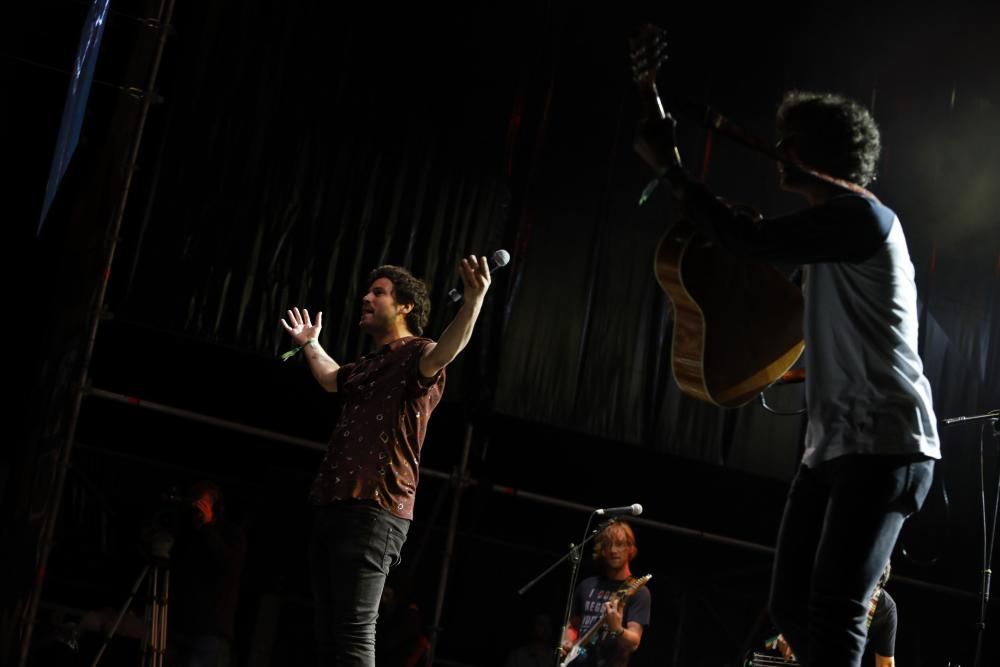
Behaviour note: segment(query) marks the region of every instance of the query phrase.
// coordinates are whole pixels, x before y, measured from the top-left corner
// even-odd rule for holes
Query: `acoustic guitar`
[[[798,359],[804,348],[802,329],[803,301],[800,289],[771,266],[760,262],[744,261],[729,255],[688,219],[678,220],[666,231],[655,250],[654,275],[674,307],[671,359],[673,377],[682,393],[722,407],[737,407],[750,401],[785,374]],[[643,110],[642,122],[673,126],[673,120],[664,109],[656,85],[657,74],[667,55],[663,29],[647,24],[632,41],[633,70]],[[634,148],[661,176],[667,163],[662,146],[654,146],[640,133]],[[675,152],[671,159],[680,162]]]

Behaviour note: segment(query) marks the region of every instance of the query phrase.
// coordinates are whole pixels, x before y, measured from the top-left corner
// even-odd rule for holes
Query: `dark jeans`
[[[867,636],[866,620],[870,596],[890,556],[905,518],[921,507],[933,479],[933,461],[922,457],[878,455],[847,455],[811,468],[801,467],[791,486],[780,529],[771,586],[770,609],[772,618],[804,667],[832,666],[853,667],[860,665]]]
[[[319,664],[325,667],[374,667],[375,632],[379,603],[390,568],[398,564],[410,522],[393,515],[373,503],[352,501],[330,503],[319,508],[309,556],[313,591],[316,604],[316,628]]]

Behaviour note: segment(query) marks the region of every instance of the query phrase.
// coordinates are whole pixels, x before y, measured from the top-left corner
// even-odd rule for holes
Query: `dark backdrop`
[[[669,308],[651,273],[653,247],[670,221],[662,192],[641,210],[635,202],[649,175],[629,148],[638,107],[629,80],[626,40],[630,27],[643,18],[667,27],[671,55],[659,85],[713,105],[752,131],[769,138],[774,107],[787,87],[838,90],[871,105],[882,128],[885,154],[874,190],[904,222],[922,299],[922,351],[940,417],[998,407],[1000,143],[998,12],[992,6],[955,3],[897,13],[852,3],[833,8],[687,8],[649,3],[619,8],[560,2],[468,5],[450,11],[348,8],[331,2],[179,3],[123,224],[93,365],[93,386],[323,442],[337,403],[314,387],[304,365],[275,359],[288,343],[276,321],[292,303],[324,311],[323,344],[338,358],[351,359],[365,348],[354,322],[366,271],[382,262],[403,263],[428,280],[434,300],[430,335],[437,336],[452,314],[445,302],[460,255],[507,247],[514,260],[496,279],[473,344],[449,371],[448,392],[429,434],[424,465],[446,472],[458,462],[465,424],[474,424],[473,476],[595,506],[642,502],[650,519],[765,545],[773,544],[784,493],[800,452],[802,420],[770,416],[755,405],[724,412],[679,395],[668,372]],[[122,88],[144,85],[154,31],[132,19],[156,11],[156,2],[114,2],[81,145],[42,237],[33,234],[84,4],[52,0],[20,7],[9,22],[3,69],[12,82],[4,127],[17,173],[8,180],[8,267],[28,265],[12,277],[12,323],[31,351],[10,356],[20,388],[11,403],[22,415],[2,477],[12,544],[29,544],[51,487],[51,453],[64,425],[113,208],[138,105]],[[301,561],[309,518],[304,495],[319,453],[87,399],[70,479],[69,504],[45,599],[78,607],[115,602],[137,559],[132,543],[142,515],[172,483],[203,474],[222,479],[251,539],[240,628],[243,661],[263,651],[253,640],[272,628],[275,660],[307,659],[311,616]],[[473,664],[499,664],[534,609],[560,615],[565,574],[556,574],[521,601],[512,593],[583,531],[583,514],[471,489],[466,494],[438,656]],[[654,572],[654,624],[635,661],[733,665],[751,637],[763,634],[769,555],[640,526],[640,570]],[[978,428],[966,426],[942,432],[945,457],[925,510],[909,524],[897,556],[897,572],[917,580],[975,592],[981,556]],[[902,609],[899,657],[910,665],[970,661],[975,600],[901,581],[892,590]],[[683,121],[680,145],[691,171],[729,198],[779,213],[798,204],[775,189],[773,164]],[[426,479],[405,560],[427,622],[435,597],[449,498],[441,481]],[[31,576],[31,548],[11,551],[10,599],[22,594]],[[773,391],[773,402],[795,407],[802,399],[795,387]],[[996,477],[996,446],[987,442],[987,484]],[[281,610],[277,622],[259,620],[269,604]]]

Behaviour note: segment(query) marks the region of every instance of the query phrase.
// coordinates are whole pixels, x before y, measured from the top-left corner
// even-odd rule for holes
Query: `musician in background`
[[[874,653],[874,667],[895,667],[894,656],[895,640],[898,620],[896,602],[884,588],[891,574],[891,563],[887,563],[869,603],[867,648],[866,652]],[[774,644],[768,646],[778,650],[786,660],[796,660],[793,649],[780,633],[775,639]]]
[[[616,520],[600,532],[594,542],[593,557],[601,569],[601,574],[584,579],[577,587],[573,614],[563,639],[563,653],[568,652],[576,642],[596,625],[606,619],[606,627],[598,632],[593,642],[587,646],[585,653],[572,661],[572,667],[626,667],[631,656],[639,647],[644,629],[649,624],[651,595],[647,587],[641,587],[632,595],[622,600],[615,596],[633,577],[629,566],[637,553],[635,537],[630,524]]]
[[[539,613],[532,616],[530,620],[529,635],[528,641],[509,652],[504,663],[504,667],[552,667],[553,657],[552,653],[553,623],[550,615]]]
[[[672,118],[643,125],[635,149],[669,182],[686,215],[724,249],[744,259],[803,263],[807,426],[804,457],[790,489],[778,538],[769,605],[773,620],[806,666],[859,667],[865,643],[868,602],[906,518],[921,507],[932,481],[934,460],[941,457],[930,386],[918,354],[918,312],[914,273],[900,221],[893,211],[862,188],[873,180],[880,149],[880,133],[869,111],[840,95],[794,91],[786,94],[777,112],[777,147],[787,158],[778,168],[782,188],[802,196],[809,206],[797,212],[765,219],[730,207],[688,178],[679,161]]]
[[[176,526],[176,542],[172,554],[169,626],[171,636],[169,644],[170,664],[180,667],[229,667],[238,663],[235,654],[235,629],[243,566],[246,553],[246,535],[241,525],[229,518],[222,490],[214,481],[202,480],[193,483],[187,494],[191,509],[185,517],[189,525]]]

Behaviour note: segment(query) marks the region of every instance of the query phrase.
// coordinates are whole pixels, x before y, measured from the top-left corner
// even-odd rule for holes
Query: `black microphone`
[[[488,268],[491,275],[496,270],[505,266],[510,262],[510,254],[505,249],[499,249],[492,254],[488,263]],[[454,287],[448,294],[449,301],[456,303],[463,298],[463,291]]]
[[[616,516],[631,515],[636,516],[641,514],[643,510],[642,506],[638,503],[630,505],[631,506],[597,509],[594,513],[599,516]]]

